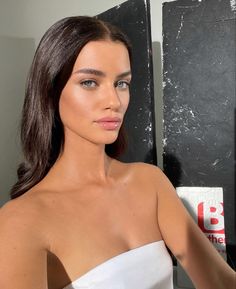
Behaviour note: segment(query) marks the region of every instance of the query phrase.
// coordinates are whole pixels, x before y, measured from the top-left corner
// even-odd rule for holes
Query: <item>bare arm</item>
[[[28,216],[18,212],[17,206],[9,204],[6,204],[0,211],[0,270],[1,274],[0,283],[0,288],[9,289],[47,289],[47,252],[45,248],[41,237],[40,236],[40,228],[36,228],[33,224],[31,216]]]
[[[160,229],[166,244],[179,261],[190,277],[197,289],[219,289],[234,288],[236,281],[236,273],[232,270],[205,236],[190,216],[177,195],[175,189],[165,175],[158,169],[156,172],[158,199],[158,205],[157,216]]]

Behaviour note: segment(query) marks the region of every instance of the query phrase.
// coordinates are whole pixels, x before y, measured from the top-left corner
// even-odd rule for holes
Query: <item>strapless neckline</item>
[[[71,287],[71,286],[75,285],[80,281],[85,278],[87,278],[90,274],[104,266],[105,266],[110,263],[120,259],[124,257],[124,256],[131,255],[137,252],[137,251],[141,251],[148,248],[148,247],[152,247],[158,245],[163,245],[164,243],[164,241],[163,240],[159,240],[157,241],[151,242],[131,249],[127,251],[125,251],[108,259],[101,263],[97,265],[79,277],[67,285],[62,289],[70,289]]]

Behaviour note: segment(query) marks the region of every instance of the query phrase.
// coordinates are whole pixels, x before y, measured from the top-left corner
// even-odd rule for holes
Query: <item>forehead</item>
[[[75,62],[73,71],[80,68],[95,68],[101,70],[111,68],[121,70],[126,70],[126,71],[130,69],[130,62],[129,55],[128,51],[126,47],[123,43],[118,41],[104,40],[97,41],[91,41],[86,44],[82,49],[79,54]]]

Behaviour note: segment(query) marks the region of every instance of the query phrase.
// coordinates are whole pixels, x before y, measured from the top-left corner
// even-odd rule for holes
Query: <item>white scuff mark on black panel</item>
[[[153,146],[153,141],[150,137],[147,144],[149,148],[152,148]]]
[[[222,104],[225,106],[227,106],[229,102],[229,100],[227,98]]]
[[[204,140],[203,139],[199,137],[195,137],[195,139],[196,139],[203,144],[204,144]],[[198,156],[198,158],[199,158],[199,157]]]
[[[176,122],[180,119],[177,117],[176,117],[171,120],[175,122]]]
[[[177,2],[179,0],[170,0],[167,2]],[[167,3],[165,2],[161,3],[163,4]]]
[[[121,4],[120,6],[120,4],[115,7],[117,10],[120,9]]]
[[[194,119],[195,115],[192,110],[191,108],[189,111],[189,112]]]
[[[147,87],[145,88],[144,89],[145,92],[147,90],[150,94],[151,88],[151,86],[149,85],[151,85],[149,81],[147,84]]]
[[[230,4],[231,8],[232,11],[236,11],[236,0],[230,0]]]
[[[200,4],[198,5],[184,6],[177,6],[177,8],[184,9],[189,9],[196,8],[200,6]]]
[[[163,146],[164,148],[167,144],[167,138],[163,138],[162,144],[163,142]]]
[[[152,123],[150,123],[150,124],[146,126],[145,131],[151,132],[152,130]]]
[[[173,85],[173,84],[170,78],[166,78],[166,82],[170,84],[172,87]]]
[[[183,17],[185,16],[181,15],[181,21],[180,25],[176,38],[177,40],[179,38],[183,25]]]
[[[232,151],[228,151],[226,154],[226,158],[230,158],[231,154],[232,156]]]
[[[216,166],[220,161],[220,159],[216,159],[212,164],[212,166]]]
[[[145,8],[147,11],[148,3],[147,5],[147,0],[144,1]]]
[[[205,176],[207,176],[207,174],[203,172],[196,172],[199,174]]]

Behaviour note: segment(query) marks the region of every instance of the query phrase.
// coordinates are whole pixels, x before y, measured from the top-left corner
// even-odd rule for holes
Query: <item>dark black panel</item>
[[[235,183],[235,124],[236,80],[235,76],[236,60],[236,19],[235,15],[236,9],[230,0],[205,0],[199,1],[181,0],[163,4],[163,19],[164,85],[164,168],[166,173],[176,186],[212,186],[223,187],[224,195],[224,203],[227,245],[227,250],[232,261],[236,263],[236,231],[235,216],[236,212]]]
[[[156,164],[157,163],[156,154],[155,138],[154,105],[153,80],[151,42],[150,19],[150,6],[148,0],[130,0],[119,5],[99,15],[98,18],[111,23],[117,26],[129,36],[133,47],[133,60],[132,71],[133,77],[131,89],[131,96],[130,105],[126,115],[125,125],[128,135],[129,145],[126,153],[121,159],[128,162],[139,161]]]

